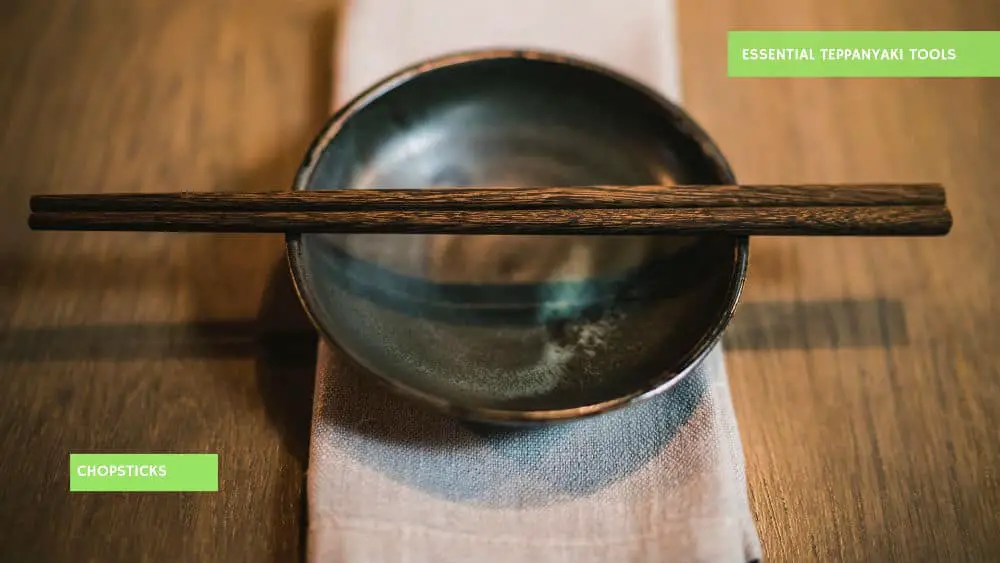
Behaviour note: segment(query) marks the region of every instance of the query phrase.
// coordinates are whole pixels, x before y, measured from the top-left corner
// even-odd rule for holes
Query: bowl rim
[[[295,292],[310,321],[322,337],[351,367],[371,376],[391,391],[447,414],[461,419],[502,424],[551,423],[590,417],[649,399],[670,389],[700,365],[720,340],[736,310],[746,280],[749,252],[749,236],[732,237],[734,244],[733,270],[721,312],[711,327],[679,361],[680,370],[667,369],[630,393],[597,403],[560,409],[519,410],[462,405],[435,394],[427,392],[365,367],[351,354],[342,348],[312,311],[319,306],[305,289],[301,234],[289,232],[286,236],[286,256]],[[571,66],[618,82],[655,103],[671,120],[680,133],[695,141],[717,170],[718,175],[731,184],[737,183],[731,167],[714,142],[689,114],[655,90],[636,80],[602,65],[576,57],[549,51],[517,49],[481,49],[456,52],[424,60],[397,71],[379,81],[344,104],[329,118],[311,144],[296,174],[292,191],[305,190],[325,149],[349,119],[388,92],[427,72],[464,64],[497,60],[532,60]]]

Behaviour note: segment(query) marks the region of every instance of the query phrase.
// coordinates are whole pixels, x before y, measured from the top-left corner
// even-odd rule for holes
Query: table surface
[[[287,283],[280,236],[30,233],[25,226],[28,195],[40,191],[270,190],[287,187],[309,141],[328,114],[335,13],[321,0],[7,0],[0,5],[0,441],[0,559],[7,561],[295,561],[304,557],[303,489],[315,348]],[[730,80],[725,77],[725,31],[754,26],[902,29],[1000,29],[1000,4],[993,0],[844,0],[681,1],[680,20],[686,106],[720,144],[743,182],[941,181],[947,186],[956,223],[952,234],[942,239],[755,239],[745,299],[727,336],[732,386],[746,452],[753,509],[768,561],[1000,561],[998,462],[1000,458],[1000,340],[998,295],[1000,206],[996,177],[1000,170],[1000,80]],[[222,451],[220,494],[68,495],[67,455],[70,450]]]

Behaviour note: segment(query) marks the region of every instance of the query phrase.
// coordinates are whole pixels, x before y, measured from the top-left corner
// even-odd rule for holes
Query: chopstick
[[[700,208],[672,209],[640,208],[628,209],[433,211],[412,212],[400,211],[218,212],[115,212],[37,213],[28,218],[31,228],[39,230],[202,232],[237,232],[252,233],[283,232],[451,234],[596,234],[617,235],[705,233],[715,232],[733,235],[808,236],[813,235],[878,236],[930,236],[947,234],[951,226],[951,216],[945,207],[927,206]]]
[[[945,191],[939,184],[920,184],[900,185],[872,184],[866,185],[659,186],[608,186],[524,188],[508,187],[479,188],[377,189],[344,189],[317,191],[242,193],[195,192],[62,195],[39,195],[31,198],[31,211],[38,212],[98,211],[103,212],[146,211],[194,211],[215,210],[255,212],[364,210],[521,209],[744,207],[774,206],[779,207],[881,205],[945,205]]]
[[[436,189],[415,190],[345,190],[232,194],[218,193],[47,195],[32,197],[29,225],[36,230],[155,231],[176,232],[276,232],[478,234],[654,234],[717,233],[733,235],[769,235],[934,236],[949,233],[952,221],[941,185],[794,186],[648,186],[626,187]]]

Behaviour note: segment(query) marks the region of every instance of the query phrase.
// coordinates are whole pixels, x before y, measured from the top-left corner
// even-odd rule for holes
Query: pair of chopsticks
[[[287,192],[40,195],[31,198],[30,228],[42,230],[209,232],[441,233],[464,234],[675,234],[716,233],[736,235],[774,235],[935,236],[949,233],[952,223],[942,186],[934,184],[901,185],[621,186],[523,188],[427,189],[357,189]]]

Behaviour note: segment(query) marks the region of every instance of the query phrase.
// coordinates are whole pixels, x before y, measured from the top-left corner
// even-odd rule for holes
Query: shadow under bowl
[[[304,234],[288,236],[289,261],[302,303],[322,335],[356,365],[396,390],[461,418],[502,423],[549,422],[597,414],[664,391],[697,365],[718,341],[738,301],[746,271],[748,244],[746,237],[418,235],[344,235]],[[640,84],[594,64],[553,54],[517,51],[461,53],[423,63],[397,73],[351,101],[332,118],[314,144],[296,179],[295,190],[449,187],[689,184],[733,184],[736,178],[711,140],[683,111]]]

